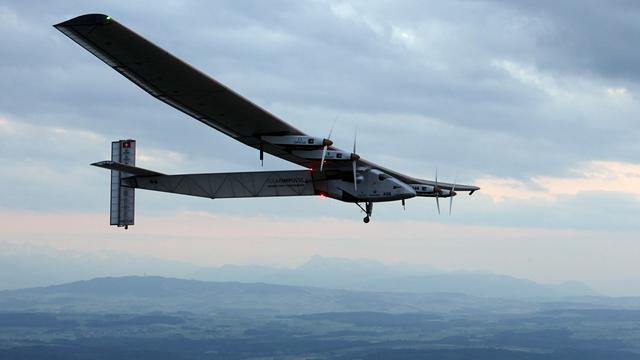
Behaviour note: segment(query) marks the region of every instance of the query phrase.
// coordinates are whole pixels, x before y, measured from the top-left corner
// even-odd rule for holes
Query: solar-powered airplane
[[[266,153],[307,168],[303,170],[167,175],[135,166],[135,140],[122,140],[113,142],[111,160],[98,162],[93,165],[111,170],[111,225],[127,228],[134,223],[134,192],[135,188],[217,199],[226,198],[291,196],[324,196],[358,205],[366,215],[363,220],[369,223],[374,202],[401,201],[403,206],[406,199],[417,197],[434,197],[440,213],[439,198],[449,198],[449,214],[453,198],[459,192],[474,193],[480,187],[438,182],[436,173],[435,181],[418,179],[380,166],[364,159],[357,154],[355,137],[352,151],[345,151],[334,147],[329,134],[326,138],[308,135],[280,119],[150,42],[105,14],[86,14],[53,26],[155,98],[187,114],[201,122],[259,151],[260,161]]]

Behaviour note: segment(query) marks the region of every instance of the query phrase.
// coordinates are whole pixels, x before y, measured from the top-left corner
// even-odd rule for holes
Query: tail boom
[[[209,198],[213,199],[224,198],[265,197],[290,196],[304,196],[317,195],[312,176],[312,172],[308,170],[295,170],[291,171],[272,171],[198,174],[149,176],[135,176],[124,179],[122,184],[135,188]]]

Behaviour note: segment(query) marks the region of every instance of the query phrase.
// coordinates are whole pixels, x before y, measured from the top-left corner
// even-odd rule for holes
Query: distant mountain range
[[[329,312],[355,312],[426,313],[450,314],[456,316],[479,312],[522,314],[556,307],[581,309],[593,307],[595,303],[605,303],[609,306],[640,308],[640,298],[609,298],[595,297],[565,298],[554,300],[531,300],[477,297],[451,293],[413,293],[360,291],[255,283],[223,282],[212,282],[150,276],[129,276],[92,279],[53,286],[0,291],[0,312],[123,313],[180,312],[218,314],[238,312],[257,315],[298,314]]]
[[[561,284],[541,284],[528,280],[484,272],[442,272],[428,266],[387,266],[379,262],[368,260],[353,260],[315,256],[306,263],[296,268],[281,268],[258,266],[225,265],[217,268],[202,268],[187,276],[194,279],[212,281],[258,282],[273,284],[317,287],[339,289],[391,292],[420,293],[434,293],[449,292],[484,297],[533,298],[549,298],[573,296],[592,296],[597,294],[586,285],[575,281]]]
[[[0,290],[52,285],[100,277],[138,275],[151,275],[171,277],[182,277],[197,270],[197,266],[190,264],[145,256],[136,256],[115,252],[86,253],[71,251],[58,250],[47,247],[23,247],[15,246],[0,248]]]
[[[150,312],[155,311],[172,312],[181,311],[210,313],[224,311],[234,311],[296,314],[317,312],[346,311],[383,311],[387,312],[444,311],[450,309],[462,309],[476,307],[482,302],[467,296],[455,294],[420,294],[378,293],[254,283],[222,282],[211,282],[159,277],[133,277],[101,278],[45,287],[0,291],[0,310],[5,311],[89,312]]]
[[[4,252],[0,257],[0,290],[57,284],[100,277],[138,275],[136,276],[155,275],[178,278],[222,282],[258,283],[367,291],[413,293],[435,293],[450,292],[482,297],[519,298],[556,298],[570,296],[591,296],[597,294],[587,286],[578,282],[569,282],[561,284],[541,284],[529,280],[485,272],[443,272],[426,265],[387,265],[371,260],[356,260],[315,256],[303,265],[293,268],[284,268],[250,265],[226,265],[219,267],[200,268],[190,264],[147,257],[136,257],[113,253],[90,256],[41,249],[31,250],[24,252]]]

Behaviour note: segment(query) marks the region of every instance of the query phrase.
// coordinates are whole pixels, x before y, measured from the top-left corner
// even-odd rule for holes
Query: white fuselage
[[[401,181],[377,169],[368,169],[363,171],[359,171],[357,175],[357,190],[353,182],[337,179],[332,179],[320,181],[315,184],[316,188],[320,190],[325,195],[329,197],[348,202],[376,202],[393,201],[411,198],[416,196],[416,192],[413,188]]]

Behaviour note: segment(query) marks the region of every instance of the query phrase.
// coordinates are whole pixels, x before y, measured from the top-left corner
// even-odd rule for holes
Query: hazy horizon
[[[615,296],[615,294],[604,293],[587,283],[573,279],[557,282],[536,281],[531,279],[499,273],[484,269],[461,269],[444,270],[425,263],[395,262],[383,262],[376,259],[313,255],[296,264],[260,263],[241,263],[199,264],[183,260],[171,260],[145,255],[133,255],[115,251],[85,252],[74,250],[59,250],[46,246],[4,246],[0,259],[0,291],[33,287],[48,286],[107,277],[150,276],[210,281],[259,283],[367,291],[380,291],[429,293],[450,292],[476,296],[533,298],[579,296]]]

